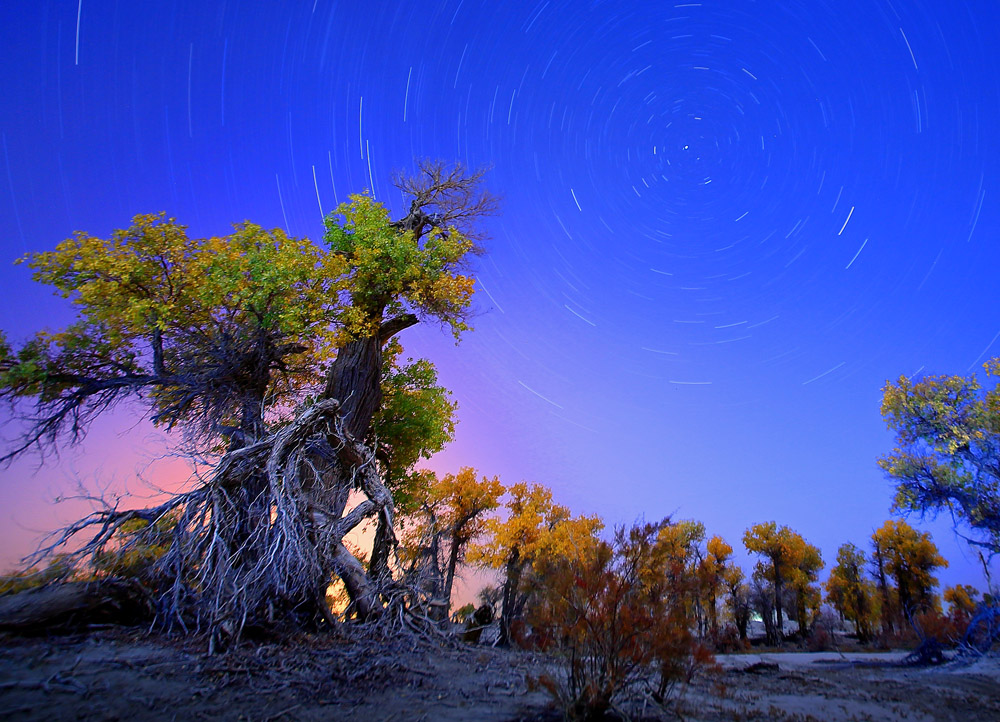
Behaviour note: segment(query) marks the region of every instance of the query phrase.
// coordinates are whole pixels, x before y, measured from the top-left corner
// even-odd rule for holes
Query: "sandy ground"
[[[87,636],[40,639],[0,638],[0,720],[274,720],[457,721],[462,720],[559,720],[545,692],[529,689],[526,679],[550,668],[550,660],[532,653],[457,645],[444,647],[412,639],[364,640],[302,637],[279,644],[246,645],[231,655],[209,656],[194,644],[107,630]],[[1000,720],[1000,659],[994,657],[931,668],[891,667],[906,654],[784,653],[720,655],[718,675],[698,678],[686,691],[675,712],[686,720]],[[678,719],[674,714],[647,707],[631,710],[638,719]]]
[[[723,669],[722,681],[726,688],[724,695],[710,694],[703,683],[694,685],[684,700],[694,719],[861,720],[895,721],[972,720],[1000,720],[1000,657],[982,658],[976,661],[958,660],[941,666],[920,668],[899,666],[907,652],[872,653],[782,653],[770,654],[720,655],[718,661]],[[778,668],[753,666],[759,662],[776,664]]]

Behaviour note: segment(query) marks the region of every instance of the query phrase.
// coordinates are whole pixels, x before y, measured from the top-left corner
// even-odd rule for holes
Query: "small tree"
[[[820,612],[821,593],[817,584],[818,574],[824,565],[819,549],[795,533],[793,549],[794,564],[789,575],[789,587],[794,595],[794,610],[800,637],[805,636],[810,624],[810,611],[814,619]]]
[[[979,597],[979,591],[970,585],[958,585],[945,588],[942,596],[944,601],[948,606],[947,618],[953,631],[952,641],[959,641],[961,634],[967,631],[973,618],[980,608]]]
[[[751,608],[756,611],[764,626],[765,638],[768,645],[778,645],[783,641],[783,637],[779,629],[776,625],[775,590],[773,581],[769,578],[765,566],[759,562],[755,566],[748,586],[749,590],[749,599]]]
[[[773,588],[774,597],[772,609],[776,615],[776,627],[769,637],[772,643],[780,642],[783,637],[782,607],[783,603],[783,592],[785,583],[794,568],[795,561],[793,532],[787,527],[778,527],[774,521],[754,525],[745,531],[743,538],[744,547],[750,552],[758,554],[762,559],[755,574],[769,581]]]
[[[773,632],[769,630],[769,642],[780,642],[783,637],[782,610],[786,600],[783,594],[787,584],[794,594],[794,611],[801,633],[805,632],[808,622],[806,612],[808,608],[818,609],[819,592],[812,586],[823,563],[818,549],[805,541],[801,535],[785,526],[778,527],[774,521],[755,525],[746,531],[743,538],[745,547],[763,558],[757,565],[754,577],[768,581],[773,589],[773,609],[777,617]],[[765,617],[765,629],[769,623]]]
[[[959,584],[954,586],[945,588],[943,595],[943,601],[949,605],[949,614],[958,617],[970,618],[975,612],[978,606],[979,591],[970,585]]]
[[[898,602],[895,590],[890,587],[887,566],[887,558],[888,550],[883,547],[883,543],[879,537],[872,535],[872,553],[870,561],[871,569],[879,595],[879,604],[882,634],[890,635],[895,631],[894,620],[897,616]]]
[[[504,489],[498,477],[477,479],[477,471],[471,467],[463,467],[457,475],[447,475],[438,480],[432,475],[417,523],[411,535],[412,540],[408,554],[412,560],[420,560],[420,566],[431,575],[427,590],[431,592],[432,614],[439,619],[445,618],[450,605],[457,566],[464,560],[469,544],[485,531],[486,515],[497,508]]]
[[[934,609],[938,604],[933,590],[938,580],[932,575],[935,569],[947,566],[947,561],[941,557],[928,532],[919,532],[902,520],[887,520],[883,526],[874,532],[872,538],[877,558],[884,567],[885,574],[895,580],[895,596],[900,627],[915,613]]]
[[[554,503],[551,490],[540,485],[521,482],[506,489],[505,518],[487,519],[484,539],[470,546],[469,561],[500,570],[503,576],[500,622],[502,643],[510,641],[512,623],[524,610],[532,589],[527,583],[534,561],[547,557],[562,557],[585,553],[589,549],[593,535],[604,526],[598,517],[571,517],[568,508]]]
[[[727,595],[726,604],[741,641],[747,641],[748,627],[753,608],[750,588],[744,581],[745,575],[742,569],[734,563],[730,563],[726,567],[723,574],[723,581]]]
[[[705,528],[703,523],[692,520],[683,520],[676,522],[665,522],[658,534],[657,543],[662,550],[664,559],[664,571],[673,590],[683,591],[683,595],[678,601],[679,609],[683,615],[685,622],[695,625],[699,638],[704,638],[706,620],[702,604],[704,551],[702,547],[705,537]]]
[[[709,539],[706,545],[706,555],[698,570],[704,591],[704,603],[707,610],[710,628],[713,638],[717,638],[719,633],[718,614],[718,606],[720,594],[725,585],[725,579],[733,551],[732,547],[719,536],[715,535]]]
[[[878,617],[878,599],[875,586],[865,575],[866,558],[863,552],[853,544],[847,543],[840,546],[837,555],[837,563],[833,568],[826,583],[827,598],[842,617],[853,623],[859,640],[863,644],[870,641],[874,634],[874,624]]]

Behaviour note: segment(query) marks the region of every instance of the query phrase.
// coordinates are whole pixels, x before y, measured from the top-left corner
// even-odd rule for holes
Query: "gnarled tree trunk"
[[[381,402],[382,343],[379,337],[374,336],[351,341],[340,349],[327,375],[323,398],[336,399],[339,403],[345,431],[358,441],[363,441],[371,426],[371,421]]]
[[[370,431],[373,417],[380,407],[382,400],[381,381],[384,345],[398,332],[417,323],[418,319],[413,314],[403,314],[381,324],[377,334],[351,341],[341,348],[327,375],[323,398],[339,401],[344,431],[356,441],[363,441]],[[390,576],[388,561],[396,538],[392,526],[393,511],[390,498],[387,510],[383,508],[379,512],[370,566],[367,575],[357,559],[342,545],[334,552],[337,563],[336,571],[344,583],[358,618],[367,619],[378,615],[381,610],[378,600],[379,588]],[[336,472],[343,475],[346,471],[344,465],[339,465]],[[370,463],[367,459],[360,463]]]

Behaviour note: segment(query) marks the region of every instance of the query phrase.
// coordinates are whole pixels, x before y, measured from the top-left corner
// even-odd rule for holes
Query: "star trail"
[[[412,169],[417,157],[490,167],[488,186],[503,199],[501,213],[487,222],[486,254],[476,260],[476,328],[458,344],[436,327],[417,327],[401,336],[408,354],[431,357],[460,406],[456,441],[430,465],[448,473],[467,463],[509,482],[542,481],[577,512],[602,514],[610,524],[666,515],[698,519],[735,545],[749,524],[775,519],[820,546],[828,563],[845,540],[862,545],[889,514],[892,491],[874,462],[893,442],[879,415],[880,387],[900,375],[969,373],[1000,350],[1000,217],[995,199],[1000,198],[1000,8],[994,0],[862,0],[549,1],[423,0],[416,2],[87,2],[10,0],[0,8],[4,172],[0,177],[1,278],[5,290],[0,325],[14,341],[69,322],[71,309],[12,262],[26,252],[47,250],[79,228],[104,236],[137,214],[165,210],[199,235],[223,234],[243,219],[317,239],[323,213],[365,189],[398,212],[402,207],[392,173]],[[9,557],[29,551],[28,530],[50,526],[46,498],[66,493],[74,478],[127,480],[161,444],[148,426],[125,411],[60,459],[22,461],[0,473]],[[924,523],[952,563],[941,582],[982,584],[974,562],[943,521]]]

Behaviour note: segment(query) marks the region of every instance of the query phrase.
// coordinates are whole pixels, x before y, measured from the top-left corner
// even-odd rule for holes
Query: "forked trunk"
[[[367,620],[377,617],[381,612],[382,608],[380,604],[378,591],[372,583],[358,559],[340,543],[333,551],[335,571],[343,581],[348,594],[356,616],[360,620]]]

